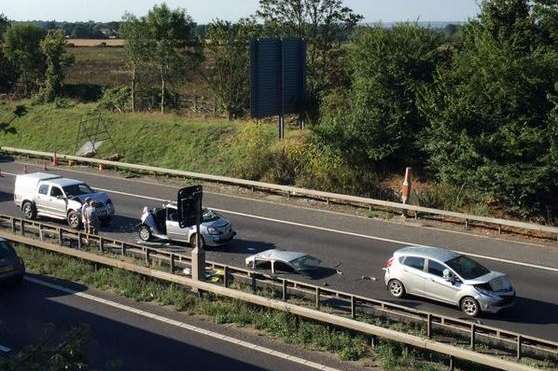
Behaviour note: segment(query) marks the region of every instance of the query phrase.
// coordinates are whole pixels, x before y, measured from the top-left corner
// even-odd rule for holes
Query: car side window
[[[420,270],[424,269],[425,258],[415,257],[408,256],[410,257],[406,257],[403,264],[410,267]]]
[[[48,188],[49,188],[48,184],[42,184],[39,188],[38,193],[42,195],[47,195],[48,193]]]
[[[278,261],[275,261],[274,263],[274,267],[275,271],[290,273],[294,272],[294,269],[286,263]]]
[[[439,277],[443,277],[443,271],[448,268],[437,262],[429,259],[428,264],[428,271],[429,273]]]
[[[177,221],[177,210],[172,208],[168,208],[167,211],[168,215],[167,217],[169,221]]]
[[[63,196],[63,193],[61,189],[57,187],[53,186],[51,187],[50,196],[52,197],[56,197]]]

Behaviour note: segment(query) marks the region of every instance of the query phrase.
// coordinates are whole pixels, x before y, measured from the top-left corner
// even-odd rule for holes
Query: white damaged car
[[[151,208],[145,207],[141,216],[141,223],[137,226],[139,238],[143,241],[158,240],[187,242],[194,246],[196,245],[196,225],[181,228],[179,224],[179,214],[177,203],[171,202],[164,204],[162,208]],[[233,239],[236,234],[231,223],[226,219],[221,216],[210,209],[203,209],[200,227],[201,233],[201,246],[215,247],[224,245]]]

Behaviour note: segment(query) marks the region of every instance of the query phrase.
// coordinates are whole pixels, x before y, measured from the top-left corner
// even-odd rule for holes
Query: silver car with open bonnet
[[[458,306],[467,315],[473,317],[477,316],[482,312],[496,313],[513,305],[515,297],[515,291],[509,278],[503,273],[491,271],[472,259],[468,257],[449,250],[432,247],[406,247],[396,251],[393,255],[384,265],[386,286],[392,296],[400,298],[408,294],[419,296]]]

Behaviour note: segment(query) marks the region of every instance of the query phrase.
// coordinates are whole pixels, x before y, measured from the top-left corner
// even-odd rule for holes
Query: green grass
[[[128,113],[124,114],[105,112],[104,116],[117,151],[123,156],[122,161],[221,175],[234,175],[234,170],[242,162],[251,160],[243,149],[247,144],[235,139],[241,130],[252,124],[244,122],[231,122],[219,119],[204,120],[198,119],[189,119],[173,114]],[[95,104],[71,104],[65,107],[58,107],[54,104],[44,105],[36,105],[26,104],[28,111],[26,115],[15,120],[12,125],[16,130],[16,134],[0,134],[1,145],[71,154],[74,153],[80,120],[95,108]],[[274,130],[274,126],[259,126],[258,132],[264,140],[259,144],[263,147],[271,145]],[[0,102],[0,121],[9,119],[12,106],[5,102]],[[109,146],[101,146],[99,157],[110,156],[115,151]]]
[[[146,278],[130,272],[108,268],[95,269],[93,265],[76,259],[22,246],[16,246],[18,253],[25,261],[29,272],[56,277],[62,279],[82,283],[88,286],[107,291],[141,302],[151,302],[172,307],[176,310],[207,318],[219,324],[234,324],[241,327],[249,327],[288,343],[303,346],[307,349],[335,353],[341,360],[352,361],[360,360],[364,363],[382,367],[387,370],[442,370],[446,367],[439,363],[442,358],[428,353],[422,352],[391,342],[381,341],[379,346],[374,349],[370,347],[370,338],[330,326],[299,318],[288,313],[259,307],[235,300],[207,295],[201,298],[179,286]]]

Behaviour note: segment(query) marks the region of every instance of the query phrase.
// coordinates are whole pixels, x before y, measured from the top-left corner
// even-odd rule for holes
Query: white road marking
[[[7,353],[11,352],[11,349],[7,347],[0,345],[0,352]]]
[[[57,285],[46,282],[42,280],[31,277],[25,277],[25,280],[30,282],[76,296],[124,311],[161,322],[173,326],[183,328],[189,331],[207,336],[212,338],[230,343],[239,346],[293,362],[312,368],[320,370],[333,371],[341,371],[336,369],[298,357],[290,355],[265,347],[261,346],[208,330],[185,323],[125,305],[89,294],[73,290]]]
[[[404,241],[362,234],[323,227],[288,221],[260,216],[256,215],[243,213],[222,209],[212,207],[211,209],[222,213],[271,222],[311,229],[361,238],[385,242],[408,246],[431,247],[431,246]],[[551,267],[534,264],[483,255],[458,250],[450,249],[456,252],[473,257],[514,265],[554,272],[558,272],[558,268]],[[101,188],[93,187],[97,190],[121,195],[134,198],[138,198],[160,202],[167,202],[170,200],[124,192]],[[14,177],[16,174],[5,172],[1,172]]]

